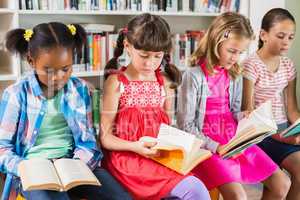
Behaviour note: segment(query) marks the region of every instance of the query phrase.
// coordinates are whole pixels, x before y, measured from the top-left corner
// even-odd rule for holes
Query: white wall
[[[293,60],[297,68],[298,75],[297,78],[297,95],[298,105],[300,108],[300,52],[300,29],[300,4],[299,0],[286,0],[286,8],[292,13],[295,18],[297,25],[297,30],[295,40],[291,49],[289,53],[289,57]]]
[[[285,8],[289,10],[293,15],[295,18],[298,25],[298,26],[294,43],[290,51],[288,56],[293,60],[297,68],[298,74],[297,81],[298,79],[297,86],[297,97],[299,108],[300,106],[300,30],[299,32],[300,26],[300,1],[298,0],[271,0],[273,1],[267,0],[249,0],[249,16],[251,23],[256,35],[256,41],[252,42],[249,49],[250,53],[255,51],[257,48],[257,43],[260,26],[262,18],[265,13],[272,8],[279,7]]]
[[[249,16],[251,23],[252,26],[255,32],[256,38],[256,40],[251,44],[249,49],[250,53],[255,51],[257,49],[258,39],[260,29],[262,18],[266,12],[273,8],[277,7],[281,7],[284,8],[285,6],[285,0],[254,0],[249,0]],[[298,0],[294,0],[295,2]],[[286,1],[290,1],[288,0],[286,0]]]

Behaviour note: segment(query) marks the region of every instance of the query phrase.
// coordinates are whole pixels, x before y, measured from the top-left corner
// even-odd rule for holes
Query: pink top
[[[213,154],[213,156],[201,163],[192,171],[196,176],[202,180],[208,189],[216,188],[227,183],[231,183],[235,182],[242,183],[256,183],[266,179],[268,177],[277,169],[277,165],[259,148],[255,144],[247,149],[240,155],[236,158],[224,159],[218,154]],[[237,122],[230,110],[229,103],[229,91],[230,77],[228,71],[223,68],[217,67],[213,68],[218,72],[213,75],[207,75],[205,66],[201,65],[206,77],[210,92],[210,94],[207,98],[205,115],[203,127],[203,133],[215,141],[221,144],[227,144],[232,138],[236,134]]]

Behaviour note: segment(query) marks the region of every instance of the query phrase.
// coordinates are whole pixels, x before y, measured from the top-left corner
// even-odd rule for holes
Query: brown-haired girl
[[[117,73],[109,75],[105,83],[101,126],[102,130],[101,138],[101,142],[104,147],[109,150],[106,159],[107,168],[128,190],[136,199],[145,199],[158,200],[165,197],[169,197],[183,199],[210,199],[207,190],[201,181],[193,176],[183,176],[155,162],[147,157],[155,156],[158,152],[150,148],[156,144],[154,143],[142,142],[138,139],[143,136],[149,136],[156,137],[161,123],[169,124],[170,120],[167,113],[171,108],[171,105],[169,97],[172,92],[170,85],[175,86],[179,84],[181,80],[180,73],[175,66],[170,64],[170,58],[169,54],[172,47],[171,35],[169,26],[165,20],[158,16],[147,14],[142,14],[132,19],[126,28],[120,32],[113,58],[107,65],[106,71],[112,68],[118,69],[117,59],[123,52],[124,47],[131,59],[130,65],[121,68]]]
[[[285,56],[293,41],[295,36],[296,23],[294,18],[288,10],[280,8],[274,8],[267,12],[264,16],[262,21],[259,42],[259,49],[244,61],[244,74],[243,109],[247,110],[251,110],[267,100],[272,100],[272,104],[273,114],[278,125],[278,132],[280,132],[300,118],[300,114],[296,99],[296,79],[297,75],[295,66],[291,60]],[[265,151],[279,166],[285,169],[290,173],[292,184],[287,197],[288,200],[300,199],[300,193],[299,189],[300,185],[300,136],[294,136],[283,138],[276,134],[259,143],[259,147]]]

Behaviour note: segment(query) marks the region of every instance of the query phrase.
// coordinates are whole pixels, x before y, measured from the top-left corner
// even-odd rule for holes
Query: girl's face
[[[40,50],[39,54],[36,59],[29,58],[29,62],[31,63],[35,70],[37,74],[39,80],[42,84],[42,88],[46,88],[48,92],[56,92],[63,88],[69,79],[72,73],[72,66],[73,62],[72,57],[72,48],[56,47],[49,50]]]
[[[294,22],[288,19],[284,20],[276,23],[270,28],[268,32],[262,30],[260,34],[260,37],[264,43],[263,47],[267,49],[271,54],[276,55],[282,55],[286,54],[290,47],[292,43],[295,36],[295,26]]]
[[[226,40],[221,43],[219,49],[219,65],[223,67],[228,70],[235,64],[237,63],[239,59],[241,54],[247,49],[250,43],[250,39],[242,38],[237,38],[233,37]]]
[[[164,54],[164,52],[162,51],[156,52],[140,50],[135,49],[131,44],[128,44],[124,46],[128,47],[127,48],[128,53],[131,58],[131,63],[136,70],[143,75],[145,75],[145,76],[153,74],[153,73],[160,65],[162,61]]]

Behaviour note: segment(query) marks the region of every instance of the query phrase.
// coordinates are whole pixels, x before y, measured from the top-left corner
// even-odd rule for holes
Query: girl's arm
[[[250,111],[254,110],[254,85],[253,81],[250,80],[246,78],[243,78],[243,87],[242,104],[242,108],[243,112],[245,110]]]
[[[244,78],[243,83],[244,84],[243,89],[243,94],[242,109],[245,110],[253,110],[254,108],[254,97],[253,99],[254,93],[254,83],[246,78]],[[279,134],[275,134],[271,137],[274,139],[281,142],[292,144],[294,144],[298,142],[298,139],[294,137],[282,138]],[[288,89],[286,90],[292,90],[290,89],[292,88]],[[288,93],[290,92],[285,92]]]
[[[17,89],[10,87],[4,91],[0,106],[0,170],[5,173],[10,173],[18,177],[18,164],[24,159],[18,155],[17,156],[16,149],[16,137],[17,129],[19,122],[19,118],[21,111],[20,100],[16,93]]]
[[[300,111],[299,113],[296,97],[296,78],[288,82],[288,86],[285,88],[284,93],[286,101],[287,112],[287,116],[289,121],[291,124],[295,122],[296,120],[300,118]],[[299,145],[300,143],[300,135],[292,136],[285,138],[280,137],[278,134],[273,137],[274,138],[282,142],[295,145]]]
[[[103,107],[101,115],[101,128],[100,141],[103,147],[109,150],[116,151],[131,151],[137,153],[146,157],[153,156],[157,154],[157,150],[153,150],[150,148],[156,144],[156,143],[151,142],[129,141],[120,138],[114,135],[112,131],[116,128],[115,125],[115,119],[117,115],[120,96],[121,96],[120,89],[120,84],[118,80],[117,75],[112,75],[105,81],[104,86]]]
[[[297,103],[296,96],[296,78],[288,82],[288,86],[285,88],[284,93],[286,98],[287,114],[288,119],[291,124],[295,122],[296,120],[300,118],[300,114]]]

